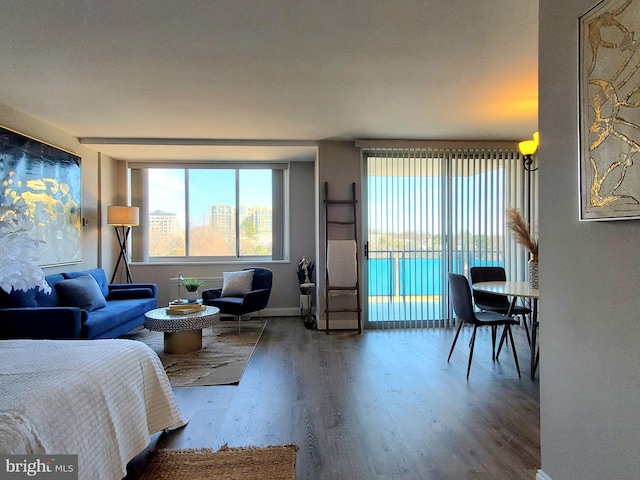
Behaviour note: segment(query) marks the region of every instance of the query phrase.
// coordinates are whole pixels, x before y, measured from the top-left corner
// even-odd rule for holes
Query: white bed
[[[0,454],[78,454],[79,478],[90,480],[116,480],[125,477],[127,463],[149,445],[151,434],[162,430],[178,428],[186,423],[179,411],[170,384],[156,353],[143,343],[131,340],[89,340],[85,341],[27,340],[0,340]]]

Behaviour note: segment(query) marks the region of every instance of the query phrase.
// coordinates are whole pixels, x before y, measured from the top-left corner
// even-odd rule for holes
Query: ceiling
[[[248,159],[277,159],[314,158],[317,140],[371,138],[493,140],[528,139],[537,128],[537,54],[538,2],[534,0],[181,0],[130,1],[34,0],[26,2],[0,0],[0,102],[70,133],[90,147],[115,158],[131,160]]]

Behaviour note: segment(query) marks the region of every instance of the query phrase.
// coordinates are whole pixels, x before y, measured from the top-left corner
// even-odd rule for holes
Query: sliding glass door
[[[515,265],[524,261],[509,251],[510,242],[505,237],[504,211],[511,206],[518,207],[523,177],[516,152],[509,150],[392,149],[368,149],[364,151],[367,175],[366,184],[366,232],[367,328],[408,328],[438,326],[448,326],[450,319],[447,290],[447,273],[451,271],[467,274],[470,267],[477,265],[501,265],[517,271],[525,267]]]

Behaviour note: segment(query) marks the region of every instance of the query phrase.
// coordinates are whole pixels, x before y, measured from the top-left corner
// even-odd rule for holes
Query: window
[[[148,260],[190,259],[217,258],[221,259],[266,257],[272,259],[282,259],[283,229],[279,226],[283,224],[284,186],[286,166],[280,165],[261,165],[190,166],[186,168],[154,166],[142,168],[132,166],[132,179],[135,171],[139,172],[141,189],[147,193],[139,196],[146,205],[148,213],[148,226],[146,247]]]
[[[451,271],[467,275],[470,267],[484,265],[500,265],[506,268],[511,278],[517,278],[526,264],[526,253],[521,249],[514,248],[512,238],[506,234],[504,218],[506,207],[521,207],[523,170],[520,158],[513,149],[442,149],[381,148],[364,150],[367,168],[367,224],[368,260],[367,264],[368,306],[367,328],[403,328],[448,326],[450,321],[446,274]]]

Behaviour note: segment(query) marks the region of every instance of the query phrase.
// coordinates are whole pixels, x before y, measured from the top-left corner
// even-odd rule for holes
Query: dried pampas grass
[[[516,242],[523,246],[530,253],[532,261],[538,261],[538,252],[539,242],[538,238],[534,237],[531,232],[527,223],[523,218],[517,208],[511,208],[506,211],[508,221],[506,225],[510,228],[514,235]]]

